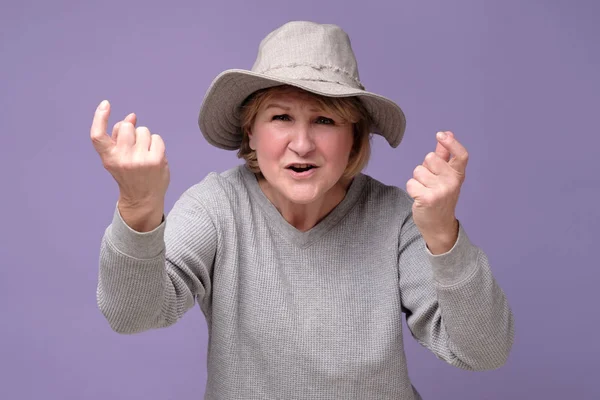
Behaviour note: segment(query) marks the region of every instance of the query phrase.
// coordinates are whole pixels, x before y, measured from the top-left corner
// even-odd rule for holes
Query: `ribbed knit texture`
[[[102,312],[115,332],[130,334],[173,324],[196,303],[206,317],[209,332],[208,375],[204,399],[311,399],[407,399],[421,398],[410,382],[403,347],[401,315],[404,311],[412,336],[441,359],[462,369],[478,370],[498,368],[506,361],[513,341],[513,317],[504,294],[494,279],[485,253],[470,241],[461,223],[457,243],[448,253],[434,256],[428,250],[411,217],[412,199],[401,189],[385,185],[366,175],[356,176],[343,201],[313,229],[302,233],[287,223],[261,191],[254,175],[243,165],[220,174],[212,173],[182,194],[162,224],[150,233],[133,232],[123,221],[117,208],[102,240],[97,297]]]

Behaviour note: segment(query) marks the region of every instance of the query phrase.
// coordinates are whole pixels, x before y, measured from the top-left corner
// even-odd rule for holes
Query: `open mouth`
[[[300,173],[308,171],[312,169],[316,168],[316,166],[311,164],[292,164],[287,167],[286,168],[291,170],[297,173]]]

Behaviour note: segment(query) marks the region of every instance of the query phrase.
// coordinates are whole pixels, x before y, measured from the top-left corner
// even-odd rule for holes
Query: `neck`
[[[342,179],[335,185],[322,197],[308,204],[301,204],[293,203],[271,189],[267,181],[263,178],[259,178],[259,185],[262,191],[279,212],[286,221],[300,231],[305,232],[313,228],[335,208],[344,198],[352,180],[349,179]]]

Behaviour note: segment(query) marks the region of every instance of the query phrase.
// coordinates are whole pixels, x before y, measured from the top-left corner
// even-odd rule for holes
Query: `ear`
[[[255,149],[255,142],[254,137],[251,131],[252,130],[248,130],[248,134],[247,132],[248,138],[248,142],[250,149],[254,151]]]

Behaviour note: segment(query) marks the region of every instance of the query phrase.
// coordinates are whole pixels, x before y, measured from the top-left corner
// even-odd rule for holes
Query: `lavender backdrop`
[[[202,399],[205,379],[206,326],[199,308],[194,308],[174,327],[131,336],[114,334],[97,309],[95,295],[100,238],[111,218],[117,194],[114,181],[102,167],[89,140],[89,126],[96,103],[107,97],[113,104],[112,124],[134,110],[142,123],[164,136],[173,174],[167,202],[168,210],[181,192],[213,170],[222,171],[239,162],[233,153],[211,148],[202,138],[195,121],[201,100],[213,77],[225,68],[251,68],[259,41],[270,31],[291,19],[338,23],[350,34],[359,62],[361,76],[368,89],[391,97],[403,107],[409,119],[406,140],[394,151],[377,137],[368,173],[385,182],[403,187],[413,169],[435,145],[435,131],[451,128],[470,151],[471,158],[458,212],[474,242],[489,254],[497,279],[508,295],[516,317],[516,342],[508,364],[500,370],[480,373],[465,372],[446,365],[406,336],[411,379],[426,399],[598,399],[599,319],[597,300],[600,183],[598,123],[600,100],[599,3],[594,1],[394,0],[346,1],[174,1],[170,2],[122,1],[81,2],[61,1],[2,1],[0,8],[0,112],[2,191],[0,294],[0,399]]]

